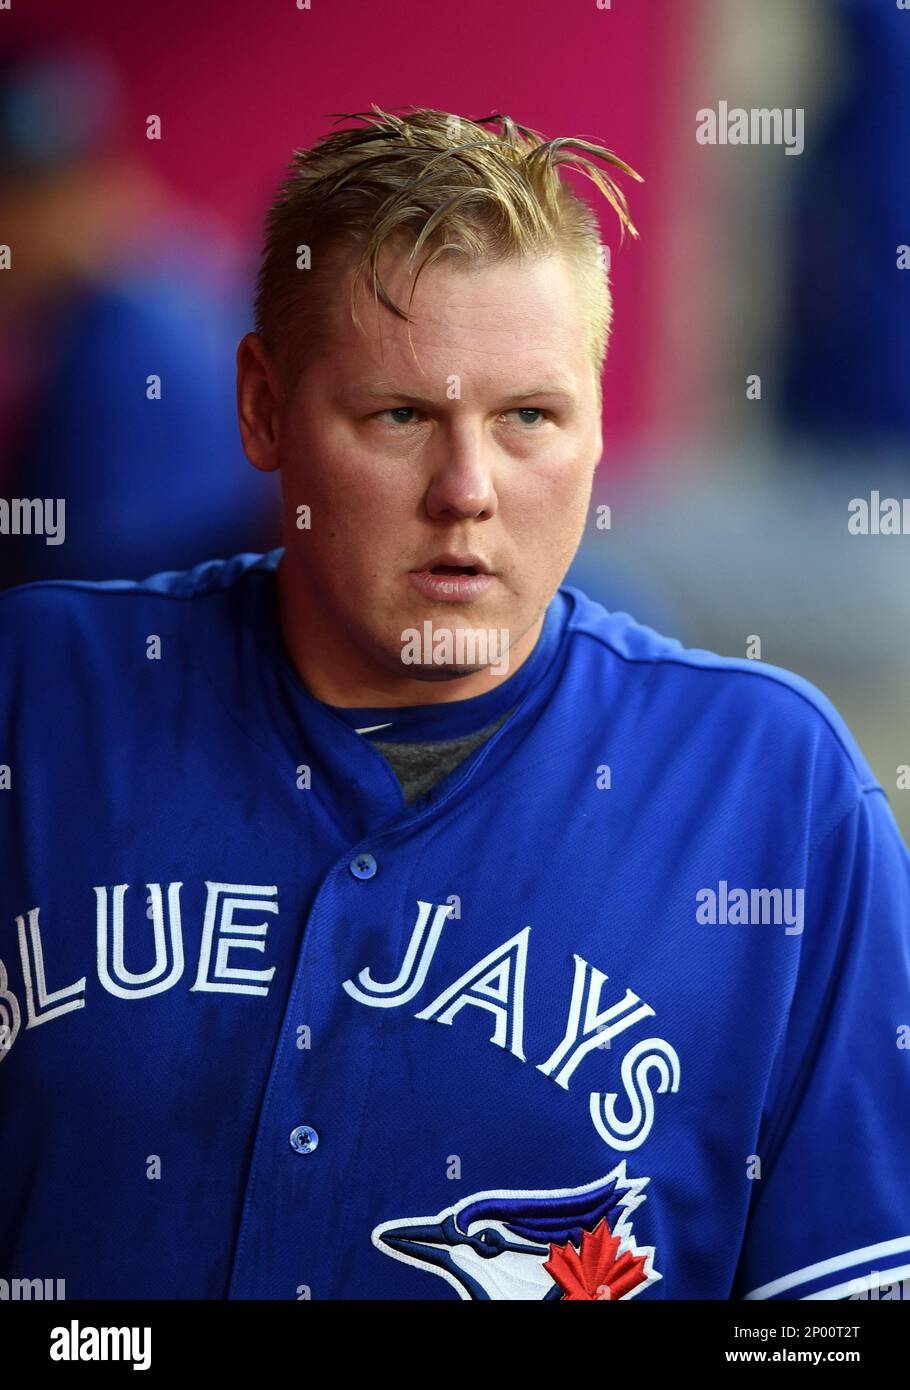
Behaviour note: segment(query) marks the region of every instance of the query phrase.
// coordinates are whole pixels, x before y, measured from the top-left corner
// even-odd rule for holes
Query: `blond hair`
[[[312,148],[295,151],[265,222],[265,238],[254,303],[255,329],[289,383],[318,352],[320,318],[325,312],[342,263],[335,255],[360,251],[351,281],[351,317],[357,325],[356,286],[369,278],[375,300],[410,324],[410,314],[391,301],[378,276],[379,251],[385,242],[410,243],[411,271],[422,247],[428,252],[412,281],[408,311],[420,273],[446,250],[490,260],[563,253],[579,276],[588,329],[590,352],[599,382],[612,322],[612,302],[595,211],[560,177],[559,166],[575,167],[593,182],[619,217],[621,232],[637,237],[621,187],[586,156],[592,155],[641,182],[641,176],[607,148],[578,138],[547,139],[498,112],[476,121],[418,106],[398,116],[373,105],[372,112],[344,113],[337,118],[366,122],[325,135]],[[301,248],[310,248],[311,268],[302,282],[298,265]],[[483,128],[498,122],[498,132]]]

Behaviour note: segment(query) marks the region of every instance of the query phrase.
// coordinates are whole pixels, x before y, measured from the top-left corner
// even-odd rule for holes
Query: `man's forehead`
[[[407,259],[402,254],[385,263],[380,259],[379,272],[382,283],[391,300],[406,312],[408,307],[417,327],[422,321],[426,326],[457,328],[459,324],[487,321],[486,326],[496,330],[504,314],[526,315],[536,309],[544,310],[543,320],[554,324],[577,308],[574,302],[572,269],[559,254],[529,258],[510,257],[503,260],[481,260],[451,253],[409,272]],[[359,314],[377,304],[369,275],[358,282],[355,292]],[[404,322],[383,307],[383,314],[405,327]]]
[[[383,384],[401,389],[454,373],[483,377],[489,386],[514,387],[517,379],[529,392],[539,384],[572,391],[579,372],[586,370],[587,356],[580,326],[580,308],[571,281],[571,270],[559,256],[519,262],[516,257],[502,262],[464,265],[436,262],[422,271],[409,309],[408,300],[415,278],[407,274],[403,257],[380,270],[383,285],[393,302],[410,314],[410,324],[374,299],[370,284],[362,282],[357,286],[358,327],[349,316],[350,274],[348,270],[345,292],[333,297],[333,311],[325,331],[323,361],[345,359],[357,381],[379,389]]]
[[[572,404],[579,396],[578,384],[563,371],[558,379],[540,381],[521,364],[511,361],[498,370],[467,375],[463,395],[487,393],[499,400],[507,398],[517,403],[525,400],[537,404],[545,402]],[[412,400],[440,398],[446,394],[447,379],[434,379],[434,373],[420,375],[411,369],[390,375],[383,371],[359,373],[341,386],[340,394],[354,402],[368,403],[401,398]]]

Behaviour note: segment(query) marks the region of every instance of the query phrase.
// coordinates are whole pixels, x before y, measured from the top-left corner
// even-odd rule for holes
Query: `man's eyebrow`
[[[437,403],[434,399],[402,388],[392,382],[381,381],[356,385],[353,389],[354,393],[360,396],[379,399],[405,399],[423,404],[432,405]],[[504,401],[519,401],[541,396],[556,397],[572,401],[577,400],[577,393],[569,387],[556,383],[540,385],[525,391],[510,393],[500,399]]]
[[[530,390],[519,393],[514,393],[505,398],[509,400],[520,400],[540,396],[553,396],[575,401],[577,394],[572,388],[555,383],[537,386]]]

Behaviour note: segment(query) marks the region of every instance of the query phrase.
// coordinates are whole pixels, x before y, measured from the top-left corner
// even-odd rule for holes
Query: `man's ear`
[[[236,352],[238,421],[244,452],[253,466],[267,472],[276,470],[279,466],[279,414],[280,396],[277,369],[258,334],[250,331],[240,341]]]

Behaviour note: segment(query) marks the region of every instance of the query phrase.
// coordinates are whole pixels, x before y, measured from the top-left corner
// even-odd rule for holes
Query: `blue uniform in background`
[[[533,656],[490,695],[424,710],[337,710],[310,696],[290,665],[279,634],[274,551],[132,582],[34,584],[0,599],[0,1028],[0,1267],[5,1277],[66,1279],[66,1298],[489,1299],[841,1298],[910,1274],[910,863],[884,794],[839,716],[816,689],[789,672],[682,647],[565,584],[553,598]],[[492,735],[413,805],[365,728],[433,740],[485,727],[511,711]]]
[[[32,419],[12,463],[7,488],[16,497],[64,500],[65,544],[41,542],[31,535],[4,535],[0,560],[0,580],[4,585],[47,579],[140,578],[156,570],[189,567],[214,552],[231,554],[255,536],[270,545],[277,529],[277,478],[264,478],[244,457],[237,430],[236,407],[231,395],[237,341],[246,330],[245,305],[204,274],[191,260],[192,242],[170,261],[164,256],[131,272],[127,266],[74,295],[59,311],[48,346],[49,362]]]
[[[910,188],[906,134],[910,120],[910,26],[907,13],[892,0],[837,0],[830,8],[844,56],[843,88],[822,123],[808,112],[814,131],[797,165],[788,231],[789,287],[781,334],[781,423],[829,446],[817,456],[826,476],[840,460],[852,457],[848,445],[867,451],[871,440],[905,441],[910,432],[910,397],[906,383],[906,365],[910,351],[910,271],[906,268],[910,218]]]

